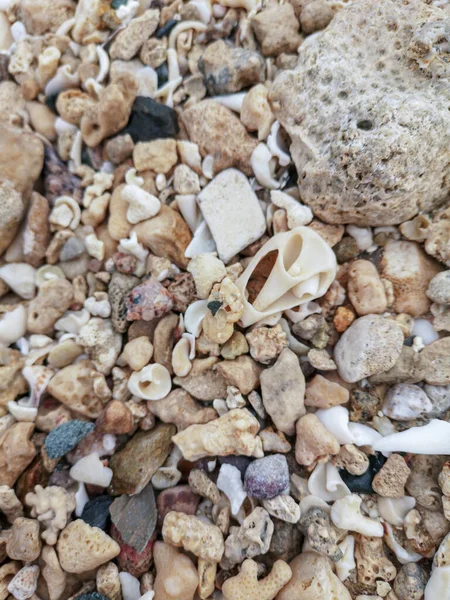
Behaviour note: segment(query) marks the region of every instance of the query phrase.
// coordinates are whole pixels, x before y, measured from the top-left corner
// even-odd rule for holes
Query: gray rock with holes
[[[292,138],[291,152],[298,171],[300,196],[322,220],[332,223],[352,223],[362,225],[384,225],[401,223],[421,211],[431,210],[446,198],[450,190],[450,67],[449,63],[450,15],[442,9],[423,0],[359,0],[340,10],[324,32],[308,38],[300,48],[298,65],[294,71],[285,71],[277,77],[270,98],[277,118]]]

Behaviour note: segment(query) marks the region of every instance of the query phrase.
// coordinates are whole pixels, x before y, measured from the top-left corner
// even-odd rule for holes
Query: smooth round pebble
[[[434,406],[425,392],[418,385],[406,384],[397,384],[390,388],[387,393],[385,399],[382,409],[385,415],[395,420],[402,421],[409,421],[430,412]]]
[[[288,465],[285,456],[279,454],[275,454],[253,461],[249,466],[245,474],[244,485],[245,490],[249,496],[259,499],[270,499],[282,493],[289,486],[289,474]]]
[[[434,302],[441,304],[450,304],[450,269],[439,273],[432,278],[429,284],[428,288],[426,292],[427,296]]]
[[[48,434],[45,440],[45,448],[49,458],[54,459],[60,458],[76,447],[79,442],[89,433],[94,430],[94,423],[77,420],[71,420],[71,421],[64,423],[57,427]]]

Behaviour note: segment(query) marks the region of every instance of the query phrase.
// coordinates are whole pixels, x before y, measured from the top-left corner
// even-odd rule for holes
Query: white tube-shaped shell
[[[128,382],[128,389],[133,395],[145,400],[159,400],[165,397],[170,392],[172,384],[170,374],[166,367],[157,363],[148,365],[141,370],[132,374]]]
[[[251,155],[251,166],[258,183],[263,186],[270,189],[278,189],[280,186],[280,182],[273,178],[270,169],[270,162],[272,158],[272,155],[268,148],[264,143],[259,143]]]
[[[349,494],[344,497],[337,500],[332,507],[330,515],[335,526],[341,529],[358,532],[365,536],[374,537],[382,537],[384,533],[383,525],[378,521],[362,515],[360,508],[362,502],[362,498],[356,494]]]
[[[379,515],[387,522],[395,527],[399,527],[403,526],[405,518],[409,511],[415,507],[416,503],[415,497],[405,496],[401,498],[391,498],[378,496],[377,500]]]
[[[190,342],[188,338],[182,337],[177,343],[174,347],[172,353],[172,365],[175,375],[179,377],[183,377],[187,375],[190,371],[192,367],[192,364],[189,357],[190,353]]]
[[[354,555],[355,541],[353,535],[347,535],[344,539],[339,545],[339,547],[343,553],[342,557],[336,564],[336,573],[341,581],[345,581],[348,577],[350,573],[356,566]]]
[[[340,477],[338,469],[330,463],[324,464],[322,463],[317,465],[313,472],[311,474],[308,481],[308,488],[311,494],[318,497],[327,502],[330,502],[338,499],[350,494],[350,490]]]
[[[314,231],[306,227],[299,227],[291,231],[276,234],[261,248],[251,260],[245,270],[236,282],[244,299],[244,312],[241,319],[242,325],[246,327],[260,320],[277,312],[289,310],[311,301],[324,295],[335,278],[337,266],[335,254],[321,236]],[[270,253],[276,251],[277,255],[274,265],[266,281],[255,300],[251,303],[246,300],[245,290],[254,271],[260,262]]]
[[[184,323],[186,330],[197,338],[200,334],[202,330],[202,323],[203,319],[208,311],[208,300],[199,300],[189,305],[185,313],[184,319]]]
[[[342,406],[337,406],[327,409],[320,409],[315,413],[316,415],[327,430],[333,435],[334,435],[340,444],[350,444],[354,443],[354,437],[349,428],[349,410]]]
[[[417,454],[437,455],[440,454],[446,455],[450,454],[450,423],[437,419],[433,419],[426,425],[422,427],[412,427],[407,430],[387,436],[375,442],[373,445],[374,450],[383,452],[387,451],[398,452],[409,452]]]

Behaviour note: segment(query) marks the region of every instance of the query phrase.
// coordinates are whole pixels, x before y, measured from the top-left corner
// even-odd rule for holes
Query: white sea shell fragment
[[[349,422],[348,429],[353,436],[354,441],[352,442],[357,446],[373,446],[374,443],[382,438],[381,434],[370,426],[359,423]]]
[[[121,586],[121,593],[123,600],[137,600],[141,597],[140,588],[140,584],[139,580],[128,572],[122,572],[118,574]]]
[[[7,404],[9,413],[14,416],[17,421],[28,422],[34,422],[37,416],[38,410],[36,407],[21,406],[18,402],[14,401],[9,401]]]
[[[279,190],[272,190],[270,194],[272,203],[281,208],[285,209],[287,214],[288,226],[291,230],[297,227],[309,224],[313,218],[313,213],[309,207],[300,203],[288,194]]]
[[[187,332],[191,333],[195,338],[199,337],[202,330],[202,323],[203,319],[209,310],[207,306],[208,304],[208,300],[198,300],[189,305],[185,313],[184,318],[184,324]]]
[[[424,600],[450,600],[450,566],[445,566],[441,567],[434,567],[431,573],[430,579],[429,579],[425,588],[424,596]]]
[[[178,79],[180,76],[180,71],[178,61],[178,56],[176,50],[172,48],[168,48],[167,53],[168,78],[168,81],[172,81]]]
[[[377,500],[379,515],[390,524],[396,527],[402,527],[404,523],[404,520],[409,511],[415,507],[416,503],[415,497],[405,496],[401,498],[391,498],[378,496]]]
[[[300,502],[300,508],[301,514],[306,514],[311,508],[315,507],[319,507],[328,514],[330,513],[331,507],[326,501],[319,497],[311,494],[304,496]]]
[[[305,356],[309,352],[310,348],[301,342],[296,338],[292,335],[290,327],[286,319],[282,318],[278,321],[281,326],[287,337],[288,345],[289,349],[290,349],[298,356]]]
[[[58,320],[56,322],[54,326],[57,331],[61,331],[66,332],[73,334],[78,335],[82,327],[88,323],[91,317],[90,312],[84,308],[79,311],[66,311],[62,317]]]
[[[182,337],[177,343],[174,347],[172,353],[172,364],[173,370],[176,376],[180,377],[184,377],[189,373],[192,367],[192,364],[189,357],[191,344],[187,338]]]
[[[249,13],[255,9],[258,3],[258,0],[219,0],[219,4],[225,7],[234,8],[244,8]]]
[[[404,431],[387,436],[373,444],[373,449],[377,451],[408,452],[419,454],[436,455],[441,454],[446,455],[450,455],[450,423],[439,419],[433,419],[428,424],[421,427],[412,427]]]
[[[111,305],[107,297],[102,299],[98,299],[92,295],[84,301],[84,306],[89,312],[93,316],[99,316],[103,318],[106,318],[110,317],[111,311]]]
[[[41,365],[35,365],[31,366],[27,366],[22,369],[22,375],[24,376],[28,383],[30,391],[30,398],[28,406],[36,407],[39,406],[40,399],[47,387],[50,381],[53,377],[55,373],[51,368]]]
[[[128,381],[128,388],[132,395],[145,400],[159,400],[165,397],[170,392],[172,385],[170,374],[166,367],[157,363],[145,366],[141,371],[132,373]]]
[[[173,94],[176,89],[181,85],[183,78],[180,76],[178,78],[168,82],[156,91],[154,95],[154,99],[162,98],[166,106],[173,108]]]
[[[267,139],[267,146],[272,156],[277,157],[279,162],[280,166],[286,166],[290,164],[292,160],[290,156],[280,138],[280,123],[276,120],[271,127],[271,131]]]
[[[349,494],[344,497],[336,500],[331,509],[330,516],[335,526],[341,529],[360,533],[365,536],[374,537],[382,537],[384,533],[383,526],[380,522],[365,516],[361,512],[360,508],[362,502],[362,498],[356,494]]]
[[[229,500],[231,505],[231,511],[233,515],[237,514],[243,502],[247,496],[247,494],[244,489],[241,476],[241,472],[234,466],[226,463],[221,466],[216,484],[219,490],[225,493]]]
[[[71,65],[67,64],[59,67],[55,76],[45,85],[45,95],[48,97],[57,94],[66,89],[79,87],[80,80],[78,72],[73,73]]]
[[[73,132],[77,131],[77,127],[74,125],[62,119],[61,117],[57,117],[54,124],[55,130],[59,137],[61,135],[66,131]]]
[[[185,194],[183,195],[176,195],[175,198],[178,208],[184,219],[190,228],[193,234],[202,222],[202,216],[197,203],[195,194]]]
[[[224,415],[229,412],[229,410],[226,401],[223,399],[214,399],[212,405],[214,409],[215,409],[219,416],[220,417]]]
[[[30,265],[26,263],[10,263],[0,267],[0,278],[7,284],[10,289],[22,298],[29,300],[34,297],[36,284],[36,270]]]
[[[89,497],[86,491],[85,486],[83,482],[78,482],[78,488],[75,494],[75,514],[77,517],[81,517],[85,506],[89,501]]]
[[[221,95],[213,97],[210,99],[218,102],[227,108],[235,112],[240,113],[242,106],[243,101],[246,95],[246,92],[237,92],[239,93]]]
[[[196,354],[196,346],[195,337],[193,334],[184,332],[181,337],[184,338],[188,340],[190,345],[189,359],[192,360],[195,358]],[[183,323],[183,329],[184,327],[184,321]]]
[[[139,243],[136,232],[134,231],[130,233],[130,237],[121,239],[118,247],[118,251],[124,252],[128,254],[131,254],[137,258],[139,262],[144,262],[148,256],[149,252],[143,245]]]
[[[159,490],[166,489],[170,487],[173,487],[178,484],[181,479],[182,474],[177,466],[182,456],[181,452],[176,445],[172,449],[170,454],[163,465],[158,469],[151,479],[153,487]]]
[[[185,252],[185,257],[191,258],[199,254],[214,252],[217,250],[216,245],[206,221],[202,221],[200,225],[197,228],[192,239]]]
[[[271,171],[270,164],[272,159],[272,155],[265,143],[259,143],[251,155],[251,166],[258,183],[263,186],[270,189],[276,189],[280,187],[280,182],[273,178]]]
[[[80,223],[81,215],[81,209],[77,202],[69,196],[60,196],[55,202],[49,217],[49,222],[54,225],[64,228],[76,229]]]
[[[214,175],[214,158],[212,155],[208,155],[203,159],[202,166],[202,173],[206,179],[212,179]]]
[[[98,260],[101,261],[103,260],[105,251],[104,242],[98,239],[95,233],[91,233],[85,237],[85,243],[86,249],[89,255]]]
[[[396,539],[394,535],[393,529],[390,524],[385,522],[384,526],[385,530],[384,540],[389,548],[393,551],[397,558],[400,563],[404,565],[411,562],[417,562],[424,558],[423,556],[415,552],[410,548],[408,548],[408,542],[406,548],[403,548],[400,544]],[[432,600],[437,600],[437,596],[436,598]]]
[[[122,190],[121,195],[123,199],[129,203],[126,217],[128,222],[132,224],[136,224],[144,220],[154,217],[160,211],[161,203],[158,198],[146,191],[137,185],[133,184],[126,184]]]
[[[140,596],[139,600],[154,600],[155,593],[153,590],[149,590],[151,591],[148,591],[141,596]],[[223,600],[223,596],[222,599],[220,600]]]
[[[318,233],[306,227],[299,227],[289,232],[279,233],[272,237],[256,254],[251,260],[242,275],[237,279],[236,284],[240,289],[244,299],[244,312],[241,319],[242,325],[246,327],[274,313],[291,309],[311,301],[324,295],[335,277],[337,266],[335,254]],[[246,287],[256,267],[268,254],[275,251],[278,253],[275,263],[266,281],[255,300],[251,304],[246,298]]]
[[[8,346],[16,341],[25,335],[27,327],[27,309],[21,304],[12,310],[4,313],[0,321],[0,345]]]
[[[15,42],[18,42],[28,37],[28,33],[27,32],[24,24],[20,21],[17,21],[11,25],[10,30],[12,36]]]
[[[96,45],[96,50],[98,58],[99,64],[99,71],[96,78],[97,82],[103,82],[109,72],[110,66],[110,62],[108,53],[104,49],[101,45]]]
[[[439,339],[439,333],[436,331],[431,322],[425,319],[416,318],[413,321],[411,332],[411,336],[417,336],[421,338],[425,346]]]
[[[177,143],[177,147],[178,153],[182,162],[194,170],[197,174],[201,174],[202,164],[202,159],[199,150],[198,146],[196,143],[184,140],[178,140]]]
[[[70,475],[74,480],[103,487],[107,487],[112,480],[113,472],[111,468],[104,466],[97,452],[94,452],[80,459],[70,470]]]
[[[349,413],[348,409],[342,406],[336,406],[326,409],[320,409],[315,413],[317,417],[329,432],[334,435],[340,444],[353,444],[355,438],[349,428]]]
[[[319,463],[316,467],[308,479],[308,489],[313,496],[316,496],[327,502],[330,502],[338,499],[350,494],[350,490],[340,477],[338,469],[330,463]],[[301,505],[302,513],[303,509]]]
[[[171,30],[169,37],[168,43],[168,47],[174,49],[176,48],[176,42],[179,35],[182,32],[190,29],[194,30],[198,32],[204,32],[207,28],[206,24],[202,23],[199,21],[193,21],[189,20],[187,21],[182,21]]]
[[[36,271],[36,284],[39,288],[45,282],[55,278],[66,279],[65,275],[61,268],[55,265],[44,265]]]
[[[363,228],[352,225],[348,225],[346,229],[348,234],[355,239],[358,247],[361,251],[370,249],[373,244],[373,236],[371,228]]]
[[[132,184],[137,186],[142,187],[144,183],[144,178],[141,178],[143,177],[137,175],[137,172],[135,168],[132,168],[128,169],[125,175],[125,181],[126,183],[131,185]]]
[[[342,542],[338,545],[341,550],[343,554],[342,558],[335,564],[336,570],[337,575],[341,581],[345,581],[349,576],[351,571],[356,568],[356,564],[354,556],[355,541],[353,535],[347,535]]]

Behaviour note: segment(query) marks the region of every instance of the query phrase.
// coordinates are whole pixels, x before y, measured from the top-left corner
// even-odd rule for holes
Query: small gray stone
[[[403,344],[403,334],[401,328],[394,320],[385,318],[379,315],[368,315],[358,319],[345,331],[336,345],[334,353],[334,358],[338,368],[339,374],[345,381],[353,383],[371,375],[389,370],[396,362],[400,355]]]
[[[434,418],[438,417],[450,408],[450,385],[443,386],[431,385],[426,384],[424,388],[425,392],[432,404],[432,409],[428,416]]]
[[[339,561],[344,554],[337,544],[338,535],[335,528],[331,523],[329,515],[321,508],[314,505],[306,514],[302,516],[299,522],[299,528],[305,536],[313,550],[323,555],[328,557],[334,562]]]
[[[120,333],[124,333],[128,326],[126,300],[130,291],[141,282],[137,277],[117,272],[114,272],[111,278],[108,289],[108,295],[111,306],[111,319],[114,330]]]
[[[421,600],[428,580],[428,576],[425,570],[417,563],[408,563],[401,568],[395,580],[394,586],[394,590],[399,600]]]
[[[429,298],[438,304],[450,304],[450,270],[449,270],[436,274],[430,282],[426,293]]]
[[[49,458],[54,459],[62,457],[75,447],[84,437],[94,429],[94,423],[77,420],[72,420],[62,424],[51,431],[47,436],[45,440],[45,448]]]
[[[67,240],[62,249],[60,255],[60,259],[63,263],[77,258],[82,255],[85,251],[85,247],[82,241],[78,237],[73,236]]]
[[[123,541],[127,544],[131,546],[139,553],[143,552],[154,532],[157,520],[157,510],[153,488],[150,482],[142,491],[134,496],[123,495],[116,499],[109,508],[112,521],[117,528]]]
[[[399,383],[388,390],[382,409],[384,414],[395,420],[402,421],[407,421],[412,420],[429,413],[433,407],[432,403],[424,391],[417,385],[411,385]]]
[[[264,82],[265,66],[264,58],[256,51],[231,46],[222,40],[218,40],[208,46],[199,61],[199,67],[205,77],[205,84],[210,95],[233,93],[257,83]]]
[[[249,496],[259,499],[265,499],[272,498],[282,493],[289,486],[289,471],[287,462],[285,456],[279,454],[275,454],[253,461],[246,470],[244,481],[244,487]]]

